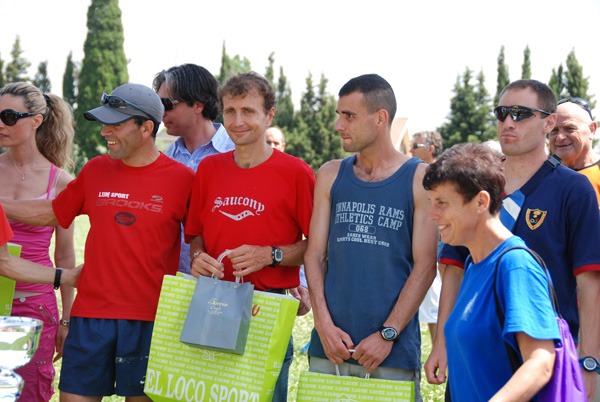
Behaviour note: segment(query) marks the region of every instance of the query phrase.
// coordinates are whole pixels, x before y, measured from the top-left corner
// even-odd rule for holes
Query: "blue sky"
[[[307,0],[295,3],[269,0],[211,2],[185,0],[120,0],[130,81],[150,85],[155,74],[164,68],[188,62],[200,64],[216,74],[219,70],[222,45],[225,40],[228,54],[248,57],[255,72],[264,73],[269,54],[275,51],[276,73],[281,65],[292,86],[292,94],[296,105],[305,87],[305,79],[310,71],[317,82],[323,72],[329,80],[328,91],[335,94],[348,79],[364,73],[378,73],[390,82],[396,93],[399,117],[408,117],[410,132],[437,128],[449,113],[449,102],[457,75],[462,74],[467,66],[476,73],[483,69],[488,91],[493,95],[496,89],[496,64],[500,47],[504,45],[511,79],[520,78],[524,49],[528,44],[531,50],[533,77],[547,83],[552,69],[565,62],[567,54],[574,48],[586,76],[590,76],[590,91],[600,100],[600,53],[598,49],[598,22],[600,18],[600,0],[494,2],[485,0],[426,1],[326,1]],[[40,61],[47,60],[54,93],[60,94],[67,55],[72,50],[75,60],[82,61],[86,32],[86,17],[89,0],[0,0],[3,21],[0,25],[0,56],[7,61],[16,36],[20,36],[25,57],[33,63],[29,75],[34,75]]]

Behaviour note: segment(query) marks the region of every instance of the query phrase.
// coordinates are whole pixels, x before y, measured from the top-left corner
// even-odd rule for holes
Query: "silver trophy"
[[[22,391],[23,385],[23,381],[21,377],[12,370],[25,365],[30,361],[38,347],[43,324],[41,320],[25,317],[10,317],[0,317],[0,402],[16,401]]]

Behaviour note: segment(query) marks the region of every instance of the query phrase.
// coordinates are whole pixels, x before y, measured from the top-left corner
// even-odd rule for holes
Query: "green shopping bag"
[[[15,281],[11,279],[4,277],[0,276],[0,316],[10,316],[12,307],[12,303],[14,294],[15,286]],[[7,243],[9,252],[12,255],[19,257],[21,253],[21,245]]]
[[[414,402],[414,383],[410,381],[398,381],[324,374],[306,371],[300,374],[300,378],[297,395],[297,402],[312,402],[321,401],[344,402]]]
[[[271,402],[274,387],[280,371],[292,330],[299,303],[296,299],[283,295],[254,291],[252,314],[244,356],[200,348],[191,347],[178,341],[196,285],[196,281],[177,276],[164,276],[152,338],[144,391],[155,402],[187,401]]]

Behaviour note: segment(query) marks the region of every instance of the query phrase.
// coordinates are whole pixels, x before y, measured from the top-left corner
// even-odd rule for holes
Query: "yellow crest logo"
[[[527,209],[526,218],[527,224],[531,230],[534,230],[538,228],[543,222],[547,214],[547,211],[542,211],[538,209]]]

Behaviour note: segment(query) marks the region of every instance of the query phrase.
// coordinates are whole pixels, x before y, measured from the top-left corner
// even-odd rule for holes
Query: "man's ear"
[[[555,125],[557,120],[557,115],[558,114],[554,113],[544,119],[544,129],[543,131],[545,136],[546,136],[551,132]]]
[[[156,123],[151,120],[145,120],[140,127],[143,136],[152,136],[153,131],[154,129],[154,125],[158,123]]]
[[[194,102],[194,103],[192,107],[195,113],[201,114],[202,113],[204,108],[204,104],[200,102]]]

